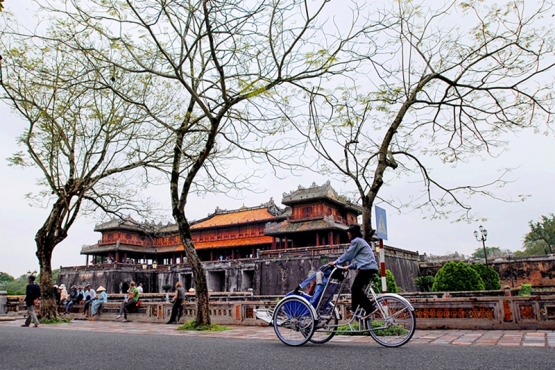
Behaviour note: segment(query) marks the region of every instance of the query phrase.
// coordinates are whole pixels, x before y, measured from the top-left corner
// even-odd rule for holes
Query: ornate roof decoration
[[[299,185],[297,190],[292,191],[288,193],[287,192],[283,193],[282,204],[289,205],[311,201],[321,200],[323,199],[350,209],[360,214],[362,211],[361,207],[347,198],[339,195],[333,188],[329,180],[319,187],[314,181],[310,187],[306,188]]]

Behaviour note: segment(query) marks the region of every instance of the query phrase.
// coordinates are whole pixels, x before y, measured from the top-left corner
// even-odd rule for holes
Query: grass
[[[197,327],[195,319],[191,321],[187,322],[177,328],[178,330],[195,331],[202,331],[217,332],[222,331],[231,330],[231,328],[224,326],[214,324],[198,326]]]
[[[406,335],[409,331],[403,327],[399,325],[393,325],[393,326],[376,331],[376,334],[380,336],[391,336]],[[360,336],[369,335],[369,331],[361,332],[348,332],[352,329],[348,325],[338,326],[337,332],[338,331],[337,335]],[[381,322],[370,321],[373,328],[379,327],[384,324]],[[355,322],[350,325],[355,331],[359,329],[359,326],[357,322]]]
[[[72,318],[57,318],[53,319],[41,319],[38,321],[42,324],[59,324],[70,323],[72,320]]]

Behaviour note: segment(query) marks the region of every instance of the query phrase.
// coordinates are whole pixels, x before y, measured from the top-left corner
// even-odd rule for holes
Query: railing
[[[418,329],[515,329],[552,329],[555,325],[555,295],[533,295],[528,297],[502,296],[461,297],[453,298],[450,293],[438,298],[420,297],[404,295],[414,306]],[[281,297],[273,296],[251,296],[247,293],[211,295],[210,312],[212,322],[224,325],[237,325],[264,326],[268,324],[254,316],[254,309],[272,309]],[[172,303],[154,300],[162,298],[161,294],[144,295],[139,312],[128,315],[132,321],[162,323],[167,321],[171,314]],[[110,295],[110,300],[103,304],[98,320],[115,320],[123,299],[123,295]],[[196,302],[186,300],[183,304],[183,314],[181,322],[193,320],[196,315]],[[339,302],[338,308],[343,318],[349,317],[350,296],[346,295]],[[83,305],[73,305],[69,314],[76,319],[82,318]],[[22,315],[21,301],[18,297],[18,311],[9,310],[8,315]],[[189,300],[195,300],[189,295]]]
[[[334,255],[341,254],[348,249],[349,245],[347,244],[341,244],[337,245],[331,245],[312,247],[292,248],[284,249],[268,250],[260,251],[260,257],[268,259],[276,258],[295,257],[300,257],[307,256],[313,257],[321,255]]]

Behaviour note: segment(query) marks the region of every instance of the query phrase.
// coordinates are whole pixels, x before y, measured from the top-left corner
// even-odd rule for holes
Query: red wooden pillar
[[[316,246],[319,246],[320,244],[320,234],[318,233],[316,233]]]
[[[272,250],[276,250],[276,238],[275,235],[272,239],[272,244],[271,248]]]
[[[86,255],[86,265],[88,268],[89,262],[89,255],[86,254],[85,257]]]
[[[288,238],[286,234],[284,238],[285,239],[284,244],[284,249],[287,249],[288,247]]]

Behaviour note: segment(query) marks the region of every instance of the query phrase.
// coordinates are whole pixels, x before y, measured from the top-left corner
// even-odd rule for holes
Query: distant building
[[[357,218],[361,213],[361,207],[336,193],[328,182],[321,186],[314,184],[307,188],[299,186],[297,190],[283,194],[282,204],[286,206],[280,209],[272,200],[259,206],[247,207],[229,211],[217,208],[214,213],[203,219],[191,222],[191,232],[196,251],[201,261],[233,260],[257,257],[259,251],[313,246],[336,245],[348,242],[346,232],[348,225],[357,222]],[[123,220],[116,219],[95,226],[95,230],[103,234],[97,244],[82,247],[81,254],[87,255],[86,264],[123,263],[178,264],[187,262],[176,224],[141,223],[129,218]]]

